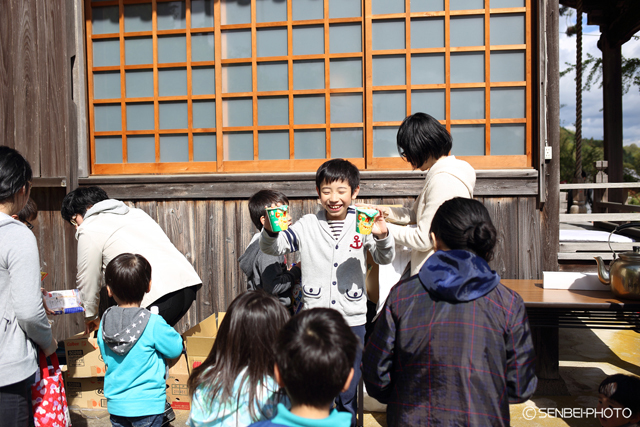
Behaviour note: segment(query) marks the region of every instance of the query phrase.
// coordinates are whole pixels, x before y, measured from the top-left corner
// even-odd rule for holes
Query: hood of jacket
[[[425,261],[418,275],[422,284],[431,295],[452,303],[472,301],[490,293],[500,282],[500,277],[495,271],[491,270],[487,262],[480,257],[468,251],[460,250],[450,250],[448,251],[438,251]]]
[[[466,162],[458,159],[454,155],[450,155],[441,158],[436,161],[428,171],[426,177],[427,182],[437,174],[442,173],[447,173],[459,179],[468,189],[470,195],[473,195],[476,179],[476,173],[472,166]]]
[[[123,215],[129,212],[129,207],[121,201],[113,199],[108,199],[97,203],[87,210],[83,218],[84,222],[90,217],[102,213],[107,213],[114,214]]]
[[[148,310],[138,307],[130,307],[124,308],[116,306],[112,306],[104,312],[102,322],[102,335],[104,342],[111,350],[120,355],[124,355],[128,353],[138,340],[144,331],[149,320],[151,314]]]
[[[249,280],[253,282],[254,278],[254,269],[255,261],[260,252],[260,246],[259,239],[260,233],[256,233],[252,238],[244,253],[238,258],[240,268],[245,274]]]

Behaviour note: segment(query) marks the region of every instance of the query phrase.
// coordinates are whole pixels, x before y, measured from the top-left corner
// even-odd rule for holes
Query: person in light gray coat
[[[29,198],[32,175],[31,166],[15,149],[0,145],[0,360],[0,425],[25,426],[30,425],[33,419],[30,388],[33,383],[37,366],[37,348],[42,349],[47,356],[56,351],[57,343],[53,336],[43,306],[40,285],[40,264],[36,238],[26,225],[11,217],[19,212],[24,206]]]

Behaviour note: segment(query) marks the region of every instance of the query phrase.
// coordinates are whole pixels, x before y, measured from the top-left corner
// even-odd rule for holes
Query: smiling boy
[[[271,255],[283,255],[290,252],[300,252],[302,276],[303,304],[304,309],[322,307],[335,309],[341,313],[352,330],[363,344],[366,319],[366,300],[365,275],[367,270],[365,249],[370,252],[374,261],[379,264],[390,264],[394,256],[394,242],[381,215],[376,217],[371,235],[362,235],[356,232],[356,216],[353,201],[359,192],[359,170],[351,163],[342,159],[332,159],[321,165],[316,174],[316,189],[323,209],[316,214],[305,215],[287,230],[278,233],[272,232],[267,221],[260,237],[260,250]],[[359,349],[354,365],[355,374],[350,389],[338,396],[337,403],[338,410],[346,410],[352,414],[352,425],[355,425],[356,402],[355,392],[360,376],[361,349]]]

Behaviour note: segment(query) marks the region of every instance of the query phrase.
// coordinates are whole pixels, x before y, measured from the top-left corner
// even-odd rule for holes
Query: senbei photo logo
[[[596,417],[608,419],[609,418],[629,418],[633,415],[631,409],[627,408],[606,408],[602,409],[588,408],[545,408],[527,407],[523,409],[523,417],[527,420],[532,420],[536,418],[560,418],[564,419],[573,418],[583,418]]]

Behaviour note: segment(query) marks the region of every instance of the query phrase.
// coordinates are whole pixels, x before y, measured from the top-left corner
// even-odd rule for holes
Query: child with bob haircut
[[[640,422],[640,378],[635,376],[620,374],[614,374],[604,379],[599,386],[599,397],[597,406],[599,421],[603,427],[629,427],[638,426]]]
[[[108,295],[116,301],[117,305],[109,308],[104,312],[98,333],[98,345],[107,368],[104,383],[104,393],[107,400],[107,407],[113,427],[148,426],[158,427],[162,425],[166,399],[166,359],[173,359],[180,355],[183,348],[182,337],[160,316],[140,307],[145,293],[149,292],[151,285],[151,267],[147,260],[139,254],[123,253],[111,260],[105,270],[105,279]]]
[[[188,424],[192,426],[246,426],[257,421],[270,419],[275,415],[277,403],[283,403],[288,406],[289,402],[274,379],[274,358],[273,347],[279,330],[290,318],[288,311],[275,297],[261,290],[242,293],[230,305],[220,325],[212,350],[204,362],[192,372],[188,382],[192,403]]]
[[[289,205],[289,201],[285,194],[279,191],[265,189],[257,192],[249,198],[248,205],[251,219],[258,231],[253,237],[243,255],[238,259],[240,267],[247,277],[247,286],[248,290],[262,289],[278,298],[287,308],[292,304],[291,297],[293,284],[300,282],[301,272],[299,265],[288,269],[284,255],[276,256],[268,255],[260,250],[259,236],[264,224],[268,219],[265,206],[275,204]]]
[[[488,266],[496,243],[496,231],[486,208],[475,199],[455,198],[443,203],[434,215],[430,230],[436,253],[426,260],[419,273],[399,283],[392,289],[365,349],[363,359],[363,375],[369,394],[387,405],[387,426],[446,425],[483,426],[510,426],[509,404],[526,401],[536,389],[535,356],[524,302],[520,296],[500,283],[500,276]]]
[[[316,174],[316,189],[323,209],[316,214],[305,215],[285,231],[274,233],[266,220],[260,239],[260,249],[267,254],[278,255],[299,251],[302,271],[302,299],[303,309],[316,308],[332,308],[341,313],[362,344],[364,343],[367,303],[365,276],[367,269],[366,250],[377,264],[391,264],[395,254],[393,237],[388,233],[386,224],[379,212],[375,217],[372,234],[363,235],[356,232],[356,218],[355,209],[352,205],[360,190],[359,183],[360,175],[356,166],[344,159],[333,159],[322,164]],[[352,427],[356,422],[356,387],[360,378],[361,351],[359,349],[354,362],[354,378],[349,389],[339,395],[336,402],[338,410],[346,410],[352,414]]]
[[[274,420],[255,423],[254,427],[347,427],[352,423],[350,414],[332,409],[334,398],[342,391],[347,390],[354,376],[353,362],[360,344],[358,339],[349,328],[341,314],[334,310],[322,307],[304,311],[293,317],[280,331],[275,347],[276,356],[275,377],[278,384],[285,388],[291,401],[291,411],[283,405],[278,405],[278,412]]]

